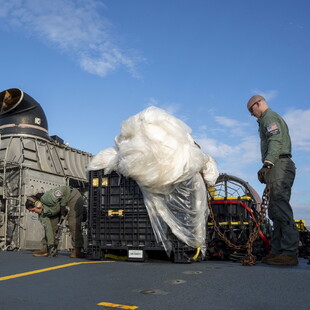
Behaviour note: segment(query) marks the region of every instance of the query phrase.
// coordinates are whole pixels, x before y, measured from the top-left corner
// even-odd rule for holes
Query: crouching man
[[[53,218],[60,216],[61,213],[68,212],[68,224],[72,238],[72,244],[74,248],[70,256],[72,258],[80,258],[85,256],[81,252],[84,242],[81,229],[81,224],[83,216],[83,197],[77,189],[66,186],[61,186],[50,190],[45,193],[39,193],[34,196],[27,197],[27,200],[25,206],[31,212],[37,213],[39,215],[39,219],[44,228],[46,241],[46,247],[39,252],[42,254],[34,256],[52,256],[51,254],[55,247],[55,226],[53,223]]]

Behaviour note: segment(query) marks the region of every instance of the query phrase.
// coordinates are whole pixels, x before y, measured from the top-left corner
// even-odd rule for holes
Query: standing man
[[[295,223],[292,209],[290,204],[291,190],[295,177],[295,165],[291,158],[291,142],[288,127],[282,117],[268,107],[265,98],[259,95],[256,95],[251,97],[247,104],[247,108],[252,116],[256,117],[259,127],[261,154],[261,158],[263,166],[258,172],[258,178],[261,183],[268,184],[270,189],[269,198],[268,216],[273,222],[273,231],[271,239],[271,250],[270,254],[263,258],[261,262],[272,265],[298,265],[298,256],[299,234]]]
[[[81,224],[83,216],[83,197],[77,189],[66,186],[61,186],[50,190],[43,194],[39,192],[37,195],[28,197],[25,206],[31,212],[37,213],[42,224],[43,225],[47,242],[47,248],[41,250],[42,255],[34,255],[37,256],[49,256],[49,251],[51,251],[55,245],[55,228],[51,219],[63,213],[68,212],[68,223],[72,238],[72,244],[74,248],[70,256],[72,258],[79,258],[84,256],[81,252],[84,242],[81,229]]]

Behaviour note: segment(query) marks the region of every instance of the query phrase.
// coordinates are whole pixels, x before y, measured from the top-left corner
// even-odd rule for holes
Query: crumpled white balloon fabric
[[[138,184],[144,196],[144,200],[157,242],[162,243],[169,256],[172,248],[168,227],[176,237],[192,248],[200,248],[205,255],[206,246],[205,242],[206,230],[206,222],[208,214],[207,201],[207,193],[205,183],[210,186],[214,185],[219,175],[216,163],[213,158],[202,152],[191,136],[191,129],[183,122],[159,108],[152,106],[133,116],[122,123],[121,132],[115,139],[115,146],[99,152],[89,164],[88,170],[97,170],[104,169],[105,174],[115,171],[124,176],[134,179]]]

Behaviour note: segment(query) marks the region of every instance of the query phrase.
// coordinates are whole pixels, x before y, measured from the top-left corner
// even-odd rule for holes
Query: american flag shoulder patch
[[[268,132],[275,130],[279,129],[277,128],[279,127],[275,124],[273,124],[267,127]]]
[[[272,124],[268,126],[267,129],[268,133],[272,135],[276,134],[280,134],[278,133],[280,132],[278,126],[276,124]]]

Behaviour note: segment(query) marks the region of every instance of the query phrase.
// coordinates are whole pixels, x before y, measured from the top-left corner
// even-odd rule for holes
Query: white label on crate
[[[128,258],[143,258],[143,250],[129,250],[128,253]]]

